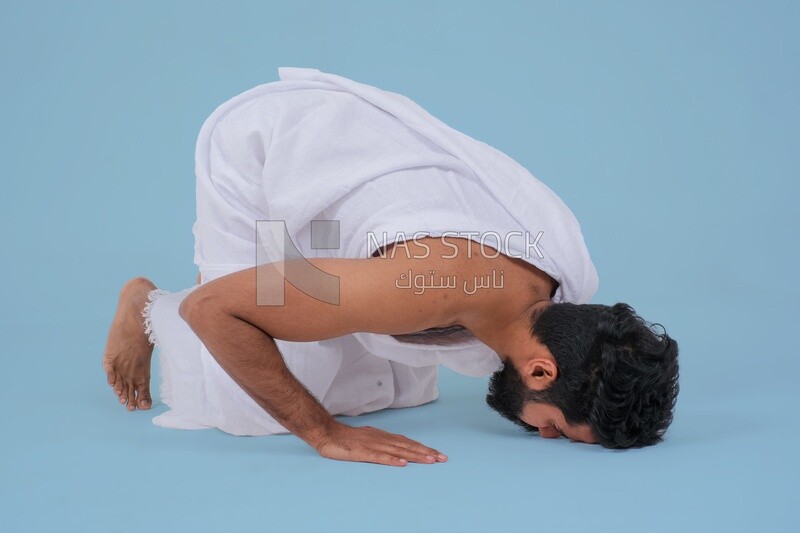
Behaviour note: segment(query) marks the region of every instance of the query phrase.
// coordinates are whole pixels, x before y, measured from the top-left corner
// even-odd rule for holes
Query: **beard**
[[[487,404],[505,418],[531,432],[539,432],[537,428],[523,421],[518,417],[522,414],[523,406],[531,392],[525,385],[519,372],[511,362],[506,362],[501,369],[495,372],[490,378],[488,392],[486,398]]]

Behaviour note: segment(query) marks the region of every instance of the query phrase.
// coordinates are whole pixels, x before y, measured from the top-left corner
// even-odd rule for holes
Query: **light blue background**
[[[0,18],[2,122],[2,344],[0,513],[3,531],[503,531],[798,531],[800,490],[798,402],[798,193],[800,10],[795,2],[492,2],[461,2],[27,2],[5,7]],[[117,403],[101,369],[100,358],[119,287],[130,277],[144,274],[169,291],[193,284],[194,145],[201,124],[217,105],[248,88],[277,79],[278,66],[314,67],[409,96],[444,122],[511,155],[559,194],[579,218],[602,282],[594,302],[627,301],[649,320],[662,323],[681,345],[681,390],[675,422],[661,446],[622,452],[531,437],[491,412],[483,401],[487,382],[442,371],[440,400],[429,406],[350,419],[407,435],[449,453],[449,463],[394,468],[326,460],[293,436],[238,438],[217,431],[178,431],[159,428],[149,421],[166,407],[130,413]]]

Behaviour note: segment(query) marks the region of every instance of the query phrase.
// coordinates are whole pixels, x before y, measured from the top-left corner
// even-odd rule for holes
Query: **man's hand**
[[[447,457],[438,451],[401,435],[387,432],[370,426],[358,427],[353,427],[337,422],[330,427],[325,437],[321,438],[314,446],[322,456],[330,459],[376,463],[391,466],[405,466],[409,462],[425,463],[429,464],[446,461]]]

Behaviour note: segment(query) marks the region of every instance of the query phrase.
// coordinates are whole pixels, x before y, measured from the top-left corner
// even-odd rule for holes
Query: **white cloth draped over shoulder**
[[[256,220],[284,221],[293,245],[306,257],[368,258],[379,246],[418,235],[451,235],[477,239],[483,234],[485,243],[505,254],[524,259],[553,277],[559,283],[552,302],[588,303],[599,282],[576,218],[558,196],[511,157],[444,124],[405,96],[311,68],[280,67],[278,81],[257,86],[221,104],[203,124],[196,145],[197,220],[194,225],[195,258],[204,282],[256,264]],[[409,344],[387,335],[358,333],[324,341],[299,343],[276,340],[289,369],[332,414],[354,415],[389,407],[407,407],[432,401],[438,396],[437,381],[439,363],[468,376],[487,376],[502,366],[498,355],[477,340],[450,346]],[[161,400],[172,409],[152,419],[160,426],[188,429],[214,427],[239,435],[262,435],[287,431],[236,385],[177,314],[178,304],[193,287],[178,292],[154,291],[145,313],[147,329],[158,346],[162,375]],[[311,222],[339,220],[339,248],[324,249],[311,247]]]

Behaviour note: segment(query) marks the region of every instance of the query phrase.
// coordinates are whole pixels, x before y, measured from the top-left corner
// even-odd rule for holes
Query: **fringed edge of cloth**
[[[151,324],[151,316],[150,316],[152,307],[156,300],[162,295],[171,293],[169,291],[157,288],[152,290],[148,294],[147,301],[143,309],[141,314],[144,320],[145,333],[148,337],[148,341],[153,345],[157,345],[157,340]]]

